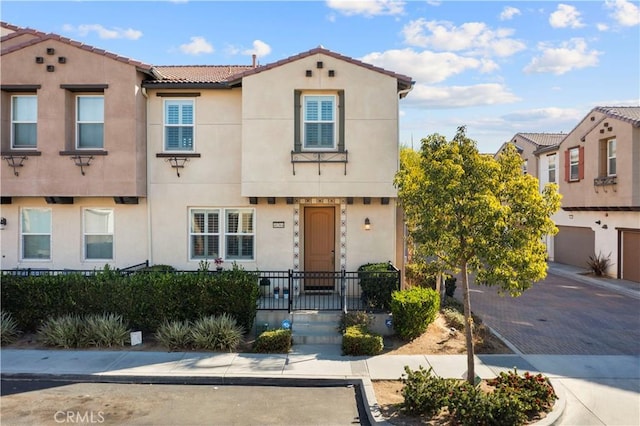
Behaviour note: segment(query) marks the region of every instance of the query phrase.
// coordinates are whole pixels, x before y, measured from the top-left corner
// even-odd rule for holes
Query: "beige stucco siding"
[[[398,142],[397,82],[395,78],[325,55],[318,54],[285,64],[273,69],[246,77],[243,81],[242,120],[242,196],[376,196],[394,197],[396,193],[392,183],[397,168]],[[345,175],[344,164],[320,164],[320,175],[317,163],[295,164],[295,177],[291,160],[291,152],[294,148],[294,93],[297,89],[308,94],[334,94],[344,90],[344,129],[345,149],[349,152]],[[316,62],[323,62],[323,69],[316,69]],[[328,70],[335,70],[335,77],[328,77]],[[306,70],[311,70],[313,77],[305,77]],[[269,87],[268,97],[264,92]],[[383,102],[384,98],[394,102]]]

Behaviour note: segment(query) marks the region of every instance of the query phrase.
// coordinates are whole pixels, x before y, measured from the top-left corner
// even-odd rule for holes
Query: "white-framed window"
[[[607,140],[607,176],[616,176],[616,138]]]
[[[332,149],[336,148],[336,133],[337,129],[336,120],[336,95],[304,95],[303,100],[304,110],[303,115],[304,119],[303,128],[303,149]]]
[[[20,229],[21,235],[21,258],[24,260],[51,260],[52,213],[50,208],[22,208],[21,213]]]
[[[556,181],[556,154],[550,154],[547,156],[548,166],[548,182],[553,183],[557,182]]]
[[[255,219],[254,209],[225,209],[225,260],[253,260],[255,255],[255,234],[254,217]]]
[[[190,260],[214,259],[220,257],[220,209],[190,209],[190,228],[189,232],[190,246]]]
[[[83,228],[84,256],[85,260],[112,260],[114,257],[114,213],[113,209],[103,208],[85,208],[83,211]]]
[[[78,95],[76,98],[76,147],[79,149],[102,149],[104,146],[104,95]]]
[[[26,148],[37,148],[37,96],[33,95],[16,95],[11,97],[11,147],[19,149]]]
[[[569,178],[570,181],[575,181],[579,180],[579,147],[569,148],[569,171],[570,169]]]
[[[195,114],[194,107],[194,100],[190,99],[173,99],[164,101],[164,151],[194,151],[194,118]]]

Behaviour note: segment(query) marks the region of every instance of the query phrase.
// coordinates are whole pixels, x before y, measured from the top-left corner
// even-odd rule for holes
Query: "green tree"
[[[513,146],[508,145],[497,159],[479,153],[475,142],[467,137],[465,127],[460,127],[451,142],[436,133],[422,140],[420,153],[407,148],[401,151],[401,165],[395,179],[414,251],[414,255],[422,259],[433,258],[440,268],[461,274],[465,323],[465,337],[467,346],[468,382],[473,383],[475,377],[472,320],[468,277],[473,272],[478,283],[485,285],[499,285],[501,291],[516,296],[546,276],[546,249],[542,236],[558,233],[550,216],[560,208],[560,197],[555,184],[549,184],[540,194],[537,179],[522,172],[522,160]]]

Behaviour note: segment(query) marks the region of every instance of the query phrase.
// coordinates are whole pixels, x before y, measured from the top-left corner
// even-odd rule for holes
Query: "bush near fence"
[[[389,311],[391,304],[391,295],[393,291],[399,290],[398,286],[399,282],[393,266],[389,263],[370,263],[358,267],[358,275],[359,281],[362,291],[362,296],[363,300],[369,309]]]
[[[68,273],[57,275],[19,276],[6,274],[2,276],[2,310],[10,312],[23,331],[34,331],[48,319],[69,314],[79,315],[100,314],[107,312],[119,314],[128,321],[132,328],[147,331],[154,331],[165,321],[192,321],[201,317],[226,313],[230,315],[246,330],[251,330],[256,315],[259,292],[257,274],[237,268],[220,272],[179,273],[165,272],[140,272],[126,275],[105,267],[105,270],[89,276],[79,273]]]

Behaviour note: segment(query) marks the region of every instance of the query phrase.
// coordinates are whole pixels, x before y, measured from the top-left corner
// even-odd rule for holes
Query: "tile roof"
[[[538,147],[545,146],[550,146],[557,145],[565,138],[567,134],[563,133],[517,133],[514,137],[520,136],[527,141],[534,144]]]
[[[610,117],[622,120],[631,123],[635,127],[640,127],[640,106],[621,106],[617,107],[596,107],[592,110],[600,112]]]
[[[227,82],[229,78],[253,68],[252,66],[232,65],[226,65],[212,66],[202,65],[192,66],[187,65],[183,66],[155,66],[154,70],[157,76],[156,80],[147,80],[144,84],[183,83],[220,83]]]
[[[145,72],[151,73],[152,66],[136,60],[118,55],[62,36],[51,33],[47,34],[33,29],[18,27],[4,22],[0,22],[0,26],[7,29],[14,31],[14,32],[7,34],[0,39],[0,43],[25,35],[31,35],[33,38],[21,43],[1,49],[0,55],[4,55],[48,40],[54,40],[94,53],[108,57],[112,59],[132,65]]]

